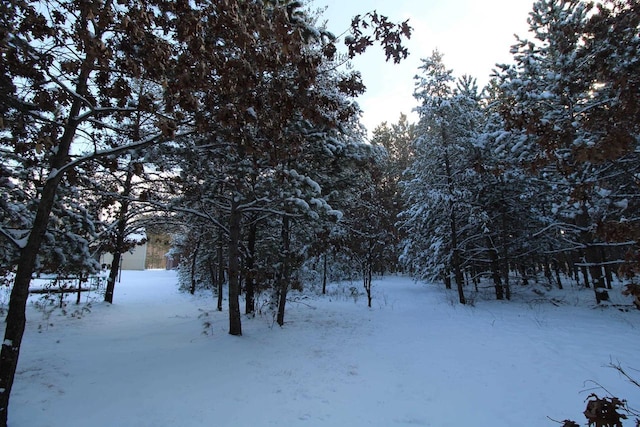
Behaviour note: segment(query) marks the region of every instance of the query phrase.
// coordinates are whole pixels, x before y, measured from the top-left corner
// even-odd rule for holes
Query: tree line
[[[633,280],[638,270],[639,145],[640,125],[640,4],[636,1],[604,1],[597,4],[580,1],[547,0],[535,2],[529,16],[529,38],[518,38],[512,48],[513,63],[497,67],[487,87],[480,91],[473,77],[455,78],[438,51],[423,61],[415,81],[419,120],[407,138],[393,132],[385,125],[376,131],[380,138],[404,148],[403,166],[411,158],[398,187],[405,207],[399,214],[399,225],[404,234],[400,258],[407,269],[421,279],[444,281],[448,288],[455,282],[461,304],[465,302],[464,285],[476,285],[482,276],[492,281],[497,299],[509,299],[515,274],[524,285],[540,276],[548,287],[561,287],[568,276],[584,287],[593,287],[597,303],[609,299],[608,291],[615,275],[629,283],[627,291],[633,294]]]

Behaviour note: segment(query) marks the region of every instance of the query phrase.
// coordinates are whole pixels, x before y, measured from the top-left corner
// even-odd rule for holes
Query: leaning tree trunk
[[[239,248],[241,236],[241,223],[242,213],[238,211],[236,202],[233,200],[229,220],[230,227],[229,228],[228,260],[229,304],[229,334],[238,336],[242,334],[240,306],[239,302],[240,286],[239,280],[240,272],[240,253]]]
[[[30,282],[36,263],[36,259],[45,235],[49,217],[54,203],[57,187],[61,179],[57,177],[47,181],[44,187],[32,229],[26,245],[22,250],[18,261],[16,274],[9,302],[4,339],[0,353],[0,426],[7,426],[9,399],[13,384],[22,340],[26,322],[26,307]]]
[[[63,174],[58,172],[51,174],[44,183],[33,224],[25,247],[20,251],[14,283],[10,297],[4,338],[0,353],[0,427],[6,426],[8,417],[8,409],[9,399],[13,384],[26,322],[26,307],[31,278],[35,269],[37,257],[44,239],[60,182]],[[63,133],[58,142],[55,153],[52,157],[50,167],[51,171],[61,171],[68,160],[70,148],[78,127],[80,123],[78,119],[82,104],[81,100],[75,100],[70,108],[67,122]],[[86,57],[82,66],[82,70],[77,80],[76,92],[80,94],[87,94],[87,81],[92,70],[94,58]]]

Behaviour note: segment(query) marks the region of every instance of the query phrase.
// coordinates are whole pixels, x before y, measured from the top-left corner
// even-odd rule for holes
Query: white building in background
[[[147,250],[147,235],[143,232],[129,235],[126,240],[134,242],[144,242],[144,243],[136,245],[133,249],[122,254],[121,263],[121,270],[145,270]],[[109,253],[103,253],[100,259],[101,264],[110,266],[113,260],[113,255]]]

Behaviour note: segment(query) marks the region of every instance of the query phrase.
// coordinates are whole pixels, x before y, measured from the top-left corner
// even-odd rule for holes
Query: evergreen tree
[[[452,274],[456,284],[460,302],[465,304],[463,271],[465,267],[463,257],[464,244],[468,231],[465,220],[472,216],[470,184],[474,177],[473,162],[475,154],[474,139],[478,124],[476,115],[478,99],[469,80],[463,80],[457,89],[451,70],[446,69],[440,53],[435,51],[430,58],[422,60],[421,73],[417,78],[415,97],[420,103],[418,110],[420,117],[414,149],[414,160],[409,169],[403,185],[407,208],[401,215],[403,227],[408,230],[402,260],[417,277],[433,279],[442,277],[449,288]]]
[[[554,233],[562,232],[564,237],[573,237],[573,242],[580,250],[576,265],[588,270],[598,302],[608,299],[606,288],[607,267],[606,234],[600,223],[615,224],[626,220],[629,201],[636,198],[636,191],[622,185],[635,152],[637,125],[630,123],[628,114],[637,115],[637,110],[630,98],[637,98],[637,90],[633,89],[636,74],[637,49],[620,46],[620,40],[638,45],[628,34],[637,32],[637,7],[633,3],[605,1],[597,9],[585,2],[553,0],[535,2],[529,21],[534,40],[519,39],[513,49],[515,66],[501,68],[500,81],[502,114],[509,130],[521,132],[510,149],[549,182],[555,195],[545,210],[554,214],[557,224]]]

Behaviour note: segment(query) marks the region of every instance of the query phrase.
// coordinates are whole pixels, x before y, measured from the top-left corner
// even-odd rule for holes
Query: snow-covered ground
[[[553,420],[571,418],[583,424],[584,401],[591,392],[605,395],[599,384],[615,395],[628,399],[630,406],[640,407],[640,391],[607,365],[618,362],[638,375],[640,347],[640,311],[594,308],[592,304],[575,303],[581,298],[577,289],[563,292],[558,306],[534,300],[513,302],[477,301],[474,307],[455,304],[455,295],[437,286],[418,285],[408,278],[392,277],[374,281],[374,307],[368,310],[365,297],[351,297],[350,284],[332,285],[328,296],[302,299],[289,303],[285,327],[280,328],[267,313],[243,320],[243,337],[228,336],[227,312],[217,313],[213,298],[178,293],[175,272],[156,270],[142,272],[126,272],[117,286],[113,306],[96,302],[88,313],[64,319],[55,313],[49,317],[31,307],[11,402],[9,419],[11,427],[318,426],[554,426]]]

